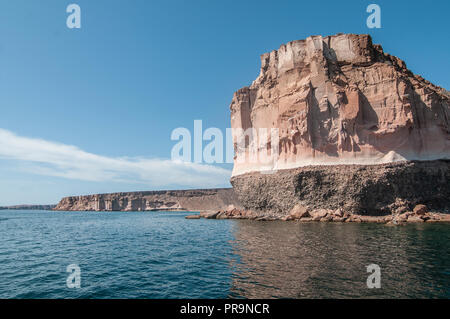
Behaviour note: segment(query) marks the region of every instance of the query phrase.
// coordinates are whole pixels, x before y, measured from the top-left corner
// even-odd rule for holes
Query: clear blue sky
[[[194,119],[202,119],[205,127],[229,128],[229,105],[234,91],[252,82],[259,73],[261,54],[278,48],[281,44],[313,35],[328,35],[340,33],[371,33],[375,42],[383,45],[385,51],[404,59],[412,71],[445,88],[450,90],[449,63],[450,48],[448,18],[450,11],[450,1],[213,1],[176,1],[50,0],[44,1],[0,0],[0,126],[4,141],[0,155],[0,205],[27,203],[56,203],[62,196],[104,192],[156,189],[228,186],[229,165],[212,168],[191,168],[204,178],[196,179],[190,168],[173,169],[166,161],[175,142],[170,140],[171,131],[177,127],[192,128]],[[78,30],[66,28],[66,6],[75,2],[81,7],[82,28]],[[366,25],[366,8],[371,2],[381,5],[382,29],[368,29]],[[144,175],[138,170],[147,164]],[[33,150],[33,156],[29,155],[27,146]],[[103,171],[97,165],[106,165]]]

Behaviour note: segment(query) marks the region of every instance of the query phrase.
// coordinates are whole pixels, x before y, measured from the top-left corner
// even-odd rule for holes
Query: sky
[[[234,91],[251,83],[259,74],[261,54],[277,49],[284,43],[314,35],[332,35],[338,33],[362,33],[372,35],[374,42],[382,44],[384,51],[405,60],[411,70],[438,85],[450,90],[449,64],[448,17],[450,13],[450,1],[299,1],[239,1],[193,0],[189,1],[111,0],[80,0],[12,1],[0,0],[0,205],[57,203],[64,196],[125,191],[219,187],[229,187],[232,164],[179,163],[171,161],[171,151],[176,142],[171,140],[171,132],[180,126],[193,130],[194,120],[202,120],[203,128],[216,127],[223,131],[230,126],[229,107]],[[381,29],[368,29],[366,7],[373,2],[381,7]],[[81,9],[81,29],[69,29],[66,24],[68,4],[77,3]]]

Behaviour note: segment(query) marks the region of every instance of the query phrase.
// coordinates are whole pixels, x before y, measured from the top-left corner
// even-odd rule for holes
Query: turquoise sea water
[[[340,224],[242,221],[236,220],[185,220],[183,212],[58,212],[36,211],[0,211],[0,298],[267,298],[450,298],[450,224],[423,224],[394,227],[371,224]],[[381,269],[381,289],[368,289],[366,283],[368,274],[366,266],[377,263]],[[77,263],[81,270],[81,288],[68,288],[66,266]]]

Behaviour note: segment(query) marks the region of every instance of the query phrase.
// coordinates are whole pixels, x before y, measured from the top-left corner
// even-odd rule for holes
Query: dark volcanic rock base
[[[240,202],[245,209],[256,211],[271,212],[280,215],[288,215],[291,209],[298,204],[305,206],[311,209],[334,209],[341,208],[350,213],[364,215],[383,215],[392,213],[399,207],[407,206],[410,210],[417,204],[425,204],[431,209],[448,213],[450,208],[450,161],[446,160],[438,161],[413,161],[376,165],[349,165],[327,166],[314,166],[276,171],[272,174],[250,173],[232,177],[231,182]]]

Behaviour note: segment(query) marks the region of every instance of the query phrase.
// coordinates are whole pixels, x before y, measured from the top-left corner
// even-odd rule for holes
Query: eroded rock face
[[[240,207],[233,189],[211,189],[189,190],[155,191],[122,193],[102,194],[82,196],[76,196],[63,198],[54,210],[67,211],[155,211],[153,210],[187,211],[216,210],[225,209],[231,204]]]
[[[380,45],[374,45],[368,35],[341,34],[328,37],[315,36],[283,45],[278,50],[262,55],[260,75],[251,85],[236,92],[230,105],[235,155],[232,184],[244,208],[259,211],[268,210],[287,215],[298,203],[310,208],[336,209],[343,208],[352,213],[377,215],[392,212],[400,207],[424,203],[431,208],[448,210],[450,190],[450,97],[447,91],[412,73],[401,59],[384,53]],[[266,139],[248,138],[243,132],[251,129],[278,129],[277,140],[267,132]],[[269,160],[252,157],[251,153],[263,156],[269,154]]]
[[[396,57],[384,53],[380,45],[373,45],[369,35],[342,34],[328,37],[315,36],[283,45],[277,50],[261,56],[261,73],[251,86],[243,88],[235,93],[230,107],[232,128],[245,130],[251,128],[277,128],[279,132],[279,156],[268,163],[250,160],[250,143],[244,144],[238,142],[244,137],[236,130],[234,138],[236,155],[233,176],[258,171],[294,168],[312,165],[365,164],[377,164],[408,160],[425,160],[450,159],[450,105],[448,92],[410,72],[403,61]],[[269,138],[265,141],[253,141],[258,153],[265,152],[272,147],[273,140]]]

